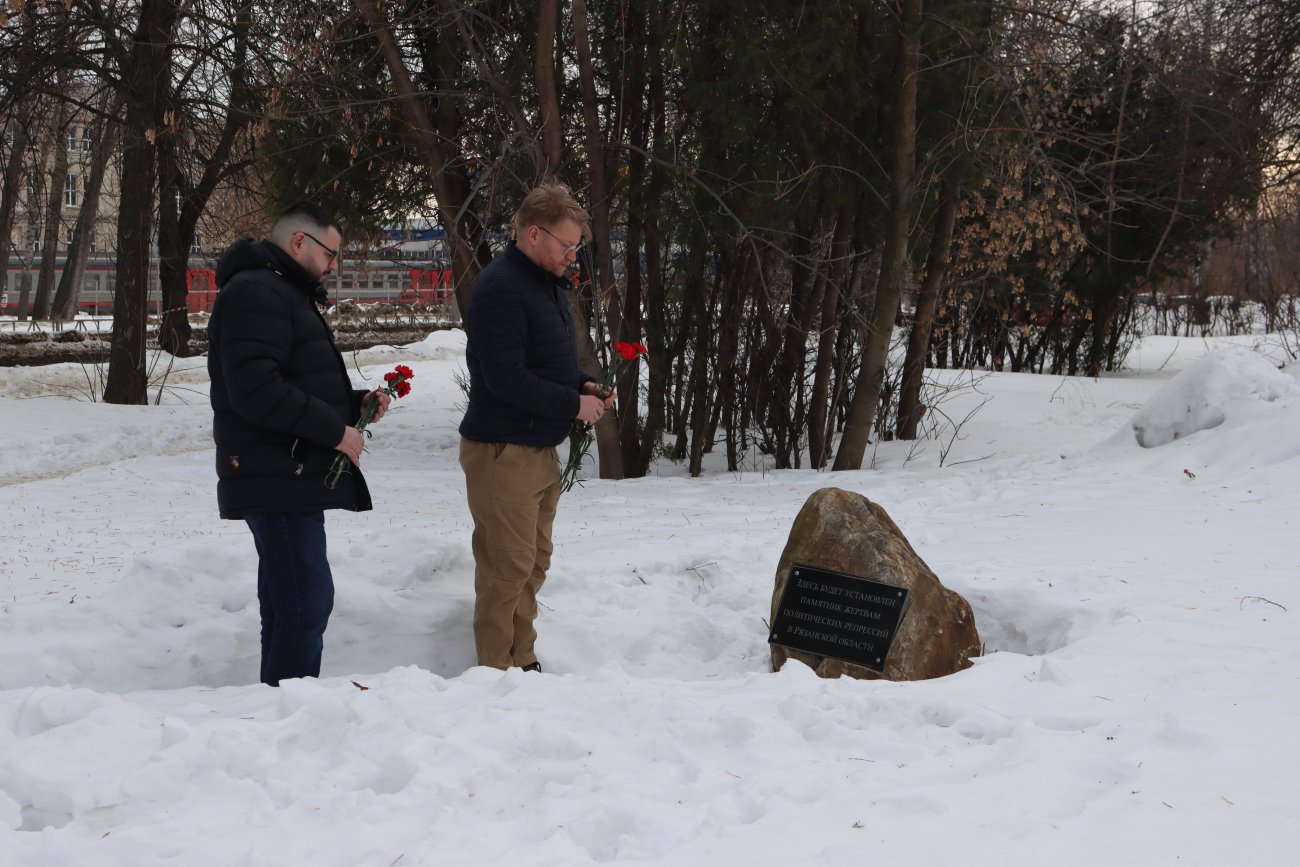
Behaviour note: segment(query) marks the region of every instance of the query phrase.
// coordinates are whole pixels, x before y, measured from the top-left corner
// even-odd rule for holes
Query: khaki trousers
[[[502,443],[482,443],[461,438],[460,461],[465,474],[467,498],[474,524],[472,547],[475,560],[475,606],[473,624],[478,664],[495,668],[522,667],[535,662],[537,594],[545,580],[553,549],[551,535],[560,493],[560,463],[555,447],[536,447]]]

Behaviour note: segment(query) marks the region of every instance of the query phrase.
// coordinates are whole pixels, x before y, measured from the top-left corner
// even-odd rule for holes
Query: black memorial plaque
[[[825,569],[796,564],[791,568],[772,626],[769,643],[842,661],[879,671],[883,670],[886,658],[909,602],[908,590]]]

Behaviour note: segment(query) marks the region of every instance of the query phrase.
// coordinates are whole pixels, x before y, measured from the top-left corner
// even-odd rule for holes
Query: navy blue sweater
[[[470,378],[469,404],[459,429],[462,436],[472,441],[544,446],[557,446],[567,435],[578,412],[581,386],[594,378],[578,369],[573,326],[567,302],[568,281],[542,270],[512,243],[482,271],[472,293],[467,312],[467,362]]]
[[[324,481],[347,425],[356,423],[364,390],[354,390],[331,332],[316,307],[320,286],[289,255],[270,242],[243,240],[232,246],[218,262],[217,279],[220,290],[208,327],[208,362],[221,518],[238,519],[269,513],[341,508],[359,511],[372,508],[365,480],[356,467],[331,490]]]

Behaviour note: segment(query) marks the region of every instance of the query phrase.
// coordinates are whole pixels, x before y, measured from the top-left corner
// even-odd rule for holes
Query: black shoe
[[[540,673],[542,669],[539,662],[535,661],[522,667],[523,671]]]

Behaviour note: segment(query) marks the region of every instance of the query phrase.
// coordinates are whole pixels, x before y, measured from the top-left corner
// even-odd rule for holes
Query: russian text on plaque
[[[883,670],[888,653],[909,602],[908,590],[847,574],[795,563],[791,568],[772,625],[769,643],[843,661],[878,671]]]

